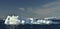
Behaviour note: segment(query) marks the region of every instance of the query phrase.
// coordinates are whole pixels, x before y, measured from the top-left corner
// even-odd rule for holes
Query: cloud
[[[38,5],[36,9],[36,6],[33,10],[32,7],[24,8],[19,8],[17,9],[21,11],[18,13],[24,14],[22,15],[34,16],[38,16],[42,17],[43,15],[43,17],[50,16],[57,16],[59,19],[60,15],[60,12],[59,14],[60,10],[60,2],[59,1],[55,1],[53,2],[47,3],[41,6],[39,9]]]
[[[50,16],[55,16],[59,17],[60,15],[59,11],[60,13],[60,2],[59,1],[55,1],[55,2],[48,3],[44,5],[43,4],[41,8],[34,11],[34,13],[39,14],[37,15],[42,15],[45,16],[43,15]]]
[[[32,11],[32,8],[30,7],[26,8],[18,8],[18,10],[23,11]]]
[[[18,8],[18,10],[25,11],[25,9],[23,8]]]

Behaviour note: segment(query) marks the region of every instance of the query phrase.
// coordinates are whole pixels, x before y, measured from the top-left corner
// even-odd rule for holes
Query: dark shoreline
[[[19,24],[21,25],[15,26],[15,29],[60,29],[60,24],[52,24],[46,25],[45,23],[45,25],[33,24],[23,24],[25,25]],[[0,29],[8,29],[12,26],[14,25],[6,25],[5,26],[4,21],[0,20]]]
[[[32,24],[34,25],[24,24],[26,25],[21,25],[15,26],[15,29],[60,29],[60,24],[56,24],[44,25]],[[10,26],[4,25],[0,25],[0,29],[7,29],[8,27],[8,29],[12,26],[8,25]]]

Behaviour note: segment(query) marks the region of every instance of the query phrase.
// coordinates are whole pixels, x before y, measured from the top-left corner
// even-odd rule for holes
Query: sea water
[[[0,20],[0,29],[60,29],[60,24],[53,24],[47,25],[43,25],[39,24],[41,25],[37,24],[27,24],[21,25],[23,24],[15,26],[11,25],[13,26],[7,25],[5,25],[3,20]]]

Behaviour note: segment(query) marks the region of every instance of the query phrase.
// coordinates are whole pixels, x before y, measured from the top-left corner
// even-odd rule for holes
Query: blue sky
[[[13,14],[26,16],[40,16],[42,18],[48,16],[55,16],[59,18],[60,18],[59,14],[60,15],[59,11],[60,12],[59,8],[60,10],[60,1],[58,0],[0,0],[0,17],[10,15],[8,14]]]
[[[40,5],[50,2],[55,1],[53,0],[0,0],[0,6],[4,6],[9,7],[7,6],[12,7],[27,7],[31,6],[31,7]]]

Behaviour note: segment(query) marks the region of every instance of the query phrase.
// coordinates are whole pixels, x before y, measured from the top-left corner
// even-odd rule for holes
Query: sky
[[[50,17],[55,16],[53,17],[57,16],[55,17],[60,18],[60,0],[0,0],[0,18],[1,18],[8,15],[13,14],[17,15],[22,16],[35,17],[37,16],[41,18],[48,17]]]

